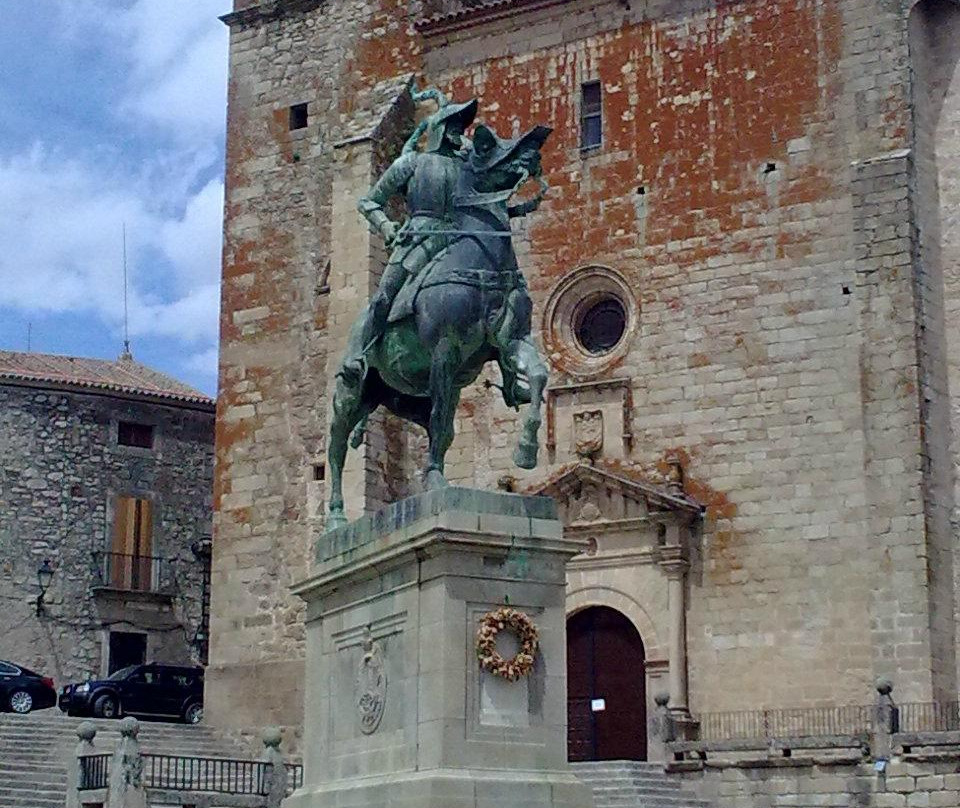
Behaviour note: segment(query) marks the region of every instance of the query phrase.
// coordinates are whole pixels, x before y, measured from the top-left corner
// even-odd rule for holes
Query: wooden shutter
[[[138,521],[135,537],[135,553],[131,564],[135,565],[134,588],[140,591],[148,591],[154,588],[153,576],[152,545],[152,501],[144,499],[138,499],[136,505],[136,514]]]
[[[131,576],[129,557],[133,552],[135,528],[135,498],[119,496],[115,500],[114,513],[114,528],[111,549],[111,555],[108,559],[107,569],[109,573],[109,586],[120,589],[129,589]]]
[[[147,499],[119,496],[115,500],[114,517],[114,525],[110,557],[108,566],[110,586],[122,589],[135,589],[139,590],[152,588],[152,563],[150,559],[152,555],[152,502]]]
[[[152,557],[152,503],[149,499],[137,499],[136,504],[137,514],[139,517],[138,529],[135,534],[135,544],[133,554],[139,557]]]
[[[111,553],[127,555],[132,554],[134,538],[134,513],[136,499],[120,496],[116,498],[114,512],[114,527]]]

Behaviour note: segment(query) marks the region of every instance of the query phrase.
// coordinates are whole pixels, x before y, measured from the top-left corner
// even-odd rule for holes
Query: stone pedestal
[[[450,488],[409,498],[318,539],[315,575],[294,589],[307,603],[307,664],[304,750],[305,786],[283,803],[291,808],[592,808],[592,794],[568,770],[566,751],[565,563],[582,545],[565,539],[551,499]],[[540,630],[540,649],[531,675],[512,683],[481,670],[474,650],[476,629],[483,614],[506,604],[527,614]],[[511,656],[515,647],[504,631],[498,640],[498,650]]]

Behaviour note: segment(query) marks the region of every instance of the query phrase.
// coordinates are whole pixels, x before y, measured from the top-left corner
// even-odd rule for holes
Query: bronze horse
[[[510,218],[535,210],[547,187],[541,178],[540,149],[551,130],[540,126],[515,139],[504,140],[482,125],[477,128],[472,152],[459,175],[454,217],[446,236],[448,245],[408,283],[395,301],[386,331],[372,346],[362,347],[359,323],[353,329],[347,354],[365,354],[366,373],[359,377],[342,369],[337,376],[328,452],[331,486],[327,531],[345,524],[342,475],[348,444],[359,446],[366,417],[381,405],[401,417],[425,427],[429,437],[429,456],[424,475],[427,490],[445,486],[444,457],[454,438],[454,417],[461,390],[476,379],[487,362],[496,360],[502,371],[504,400],[509,406],[530,405],[525,412],[520,440],[513,459],[522,468],[536,467],[543,394],[548,378],[547,366],[531,340],[531,301],[512,246]],[[535,200],[510,206],[509,199],[529,179],[538,179],[541,187]]]

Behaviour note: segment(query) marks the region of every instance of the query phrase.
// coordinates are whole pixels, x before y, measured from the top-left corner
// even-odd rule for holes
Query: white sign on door
[[[591,699],[591,710],[594,712],[598,712],[605,711],[606,708],[605,699],[601,698]]]

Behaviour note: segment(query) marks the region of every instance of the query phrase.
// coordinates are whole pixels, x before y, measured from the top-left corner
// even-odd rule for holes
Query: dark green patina
[[[428,430],[429,458],[425,473],[426,489],[445,487],[444,457],[454,437],[454,416],[462,388],[476,380],[486,362],[498,362],[503,379],[502,394],[509,407],[528,404],[514,461],[523,468],[535,467],[547,369],[531,338],[531,301],[512,246],[510,218],[527,215],[537,208],[547,188],[541,176],[540,150],[551,129],[539,125],[518,138],[502,139],[482,123],[475,129],[473,142],[463,135],[477,113],[476,101],[452,104],[432,88],[415,97],[436,99],[440,108],[410,136],[402,153],[357,206],[392,251],[378,289],[352,331],[346,355],[337,376],[329,448],[331,491],[328,531],[345,524],[342,491],[342,474],[348,443],[359,446],[366,417],[381,405]],[[409,217],[399,226],[384,210],[391,197],[404,197]],[[539,183],[537,195],[527,201],[512,204],[513,196],[531,179]],[[422,152],[418,144],[425,134],[426,144]]]

